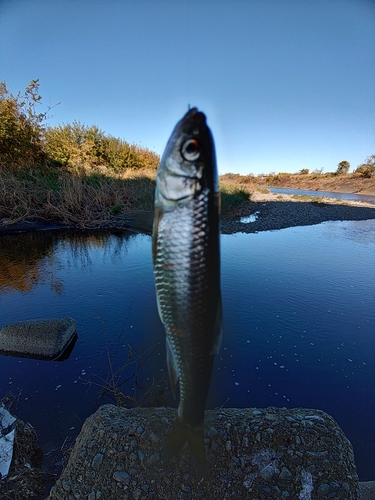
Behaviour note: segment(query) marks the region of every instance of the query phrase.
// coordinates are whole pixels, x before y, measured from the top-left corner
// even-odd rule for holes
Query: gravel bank
[[[248,211],[249,215],[257,213],[258,218],[255,222],[247,223],[241,223],[239,218],[222,217],[222,221],[221,225],[223,234],[229,234],[237,232],[253,233],[263,231],[280,229],[297,226],[304,226],[318,224],[328,221],[342,221],[346,220],[355,221],[371,219],[375,219],[375,208],[366,207],[343,204],[337,204],[318,202],[313,202],[270,201],[266,202],[249,202]]]

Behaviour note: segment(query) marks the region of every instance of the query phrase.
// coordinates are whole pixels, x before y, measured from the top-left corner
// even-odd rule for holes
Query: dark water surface
[[[365,202],[375,205],[375,196],[371,195],[360,194],[323,191],[308,190],[296,189],[267,187],[271,193],[287,194],[294,195],[302,195],[335,198],[346,200]]]
[[[250,234],[222,235],[222,283],[224,314],[224,336],[220,353],[216,360],[208,406],[251,407],[277,406],[318,408],[326,411],[335,418],[353,444],[360,480],[375,480],[375,326],[375,220],[356,222],[328,222],[323,224]],[[59,363],[0,356],[0,398],[10,393],[19,402],[14,412],[36,428],[42,449],[46,451],[76,436],[85,418],[101,404],[112,401],[109,396],[100,397],[101,389],[111,383],[111,373],[125,396],[146,400],[157,396],[165,387],[164,331],[157,314],[151,259],[151,237],[144,235],[124,232],[116,234],[47,231],[0,237],[0,326],[22,320],[70,316],[77,321],[78,339],[68,360]],[[153,378],[155,390],[144,395]],[[125,362],[129,367],[120,371]]]

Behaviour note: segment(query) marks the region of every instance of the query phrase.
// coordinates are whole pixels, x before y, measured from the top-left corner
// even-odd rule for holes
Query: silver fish
[[[219,350],[221,339],[222,309],[221,304],[219,226],[220,196],[213,138],[204,114],[192,107],[176,125],[168,142],[158,168],[155,197],[155,212],[153,228],[153,260],[158,310],[166,332],[167,365],[173,394],[179,380],[180,398],[177,417],[166,444],[167,455],[171,456],[177,453],[187,441],[194,462],[198,469],[204,469],[205,458],[204,439],[204,411],[210,384],[214,355]]]

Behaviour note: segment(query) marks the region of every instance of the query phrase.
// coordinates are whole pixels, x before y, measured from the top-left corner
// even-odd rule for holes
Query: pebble
[[[160,461],[160,457],[159,453],[154,453],[147,459],[147,463],[150,465],[156,464]]]
[[[307,451],[306,453],[310,456],[314,457],[315,458],[323,458],[327,456],[328,455],[328,451],[326,450],[321,452]]]
[[[151,432],[149,436],[150,441],[155,444],[159,442],[160,440],[160,439],[155,433]]]
[[[287,479],[291,477],[292,477],[292,473],[290,471],[287,467],[283,467],[280,473],[280,476],[278,476],[282,479]]]
[[[71,485],[70,481],[66,480],[63,480],[62,483],[63,489],[68,492],[71,490]]]
[[[143,494],[143,492],[139,489],[138,488],[133,491],[133,498],[136,500],[138,500]]]
[[[327,495],[330,490],[330,486],[328,484],[324,483],[321,483],[317,491],[317,493],[319,496],[323,496]]]
[[[92,464],[91,464],[94,469],[97,470],[99,469],[102,463],[104,455],[100,453],[99,453],[97,454],[96,454],[92,461]]]
[[[211,426],[208,432],[208,436],[211,438],[216,437],[214,436],[218,435],[218,432],[215,427]]]
[[[131,477],[127,472],[123,471],[116,471],[115,473],[114,471],[113,478],[114,480],[121,483],[125,485],[129,485]]]
[[[260,476],[266,481],[270,480],[276,471],[278,469],[275,469],[272,465],[268,465],[260,471]]]

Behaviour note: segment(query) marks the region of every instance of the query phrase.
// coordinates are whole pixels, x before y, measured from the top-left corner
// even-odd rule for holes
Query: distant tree
[[[306,175],[309,174],[309,169],[305,168],[303,169],[301,169],[298,173],[302,175]]]
[[[341,161],[337,166],[336,174],[340,175],[349,173],[348,172],[350,167],[350,163],[348,161],[344,160],[345,161]]]
[[[375,173],[375,155],[370,155],[370,156],[366,158],[365,163],[362,164],[358,166],[354,172],[356,174],[362,177],[367,178],[371,178]]]

